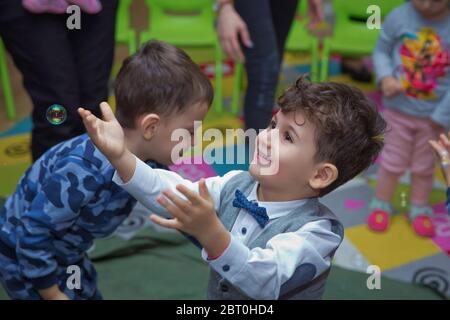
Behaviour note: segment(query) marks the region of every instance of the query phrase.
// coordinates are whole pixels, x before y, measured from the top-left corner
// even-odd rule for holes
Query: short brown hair
[[[354,177],[372,164],[383,147],[383,139],[386,128],[386,123],[377,111],[375,106],[365,96],[361,90],[349,85],[331,82],[325,83],[311,83],[305,76],[301,76],[294,85],[287,89],[278,101],[282,112],[300,111],[315,127],[315,138],[316,150],[315,159],[316,163],[325,161],[334,164],[338,170],[338,177],[332,184],[320,191],[320,196],[327,194]]]
[[[116,116],[123,127],[134,128],[136,117],[146,113],[154,113],[164,115],[183,110],[187,107],[200,102],[205,102],[209,107],[213,99],[213,91],[211,83],[185,52],[169,44],[160,41],[152,40],[143,45],[137,52],[126,59],[120,70],[115,83],[116,109]]]

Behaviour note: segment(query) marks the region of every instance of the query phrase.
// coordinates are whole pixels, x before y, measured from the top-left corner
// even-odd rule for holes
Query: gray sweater
[[[449,64],[450,46],[450,15],[438,21],[430,21],[422,17],[415,9],[411,3],[407,3],[395,9],[386,17],[373,57],[378,82],[386,76],[393,76],[400,80],[408,90],[406,92],[391,98],[384,98],[385,107],[397,110],[410,115],[425,118],[429,118],[447,128],[450,128],[450,68]]]
[[[264,248],[269,240],[278,234],[297,230],[307,223],[322,219],[327,219],[331,221],[332,231],[343,240],[344,229],[342,225],[333,213],[326,207],[320,203],[317,198],[311,198],[303,205],[299,207],[294,207],[290,213],[265,228],[261,234],[249,244],[250,248],[260,247]],[[305,263],[298,266],[292,277],[285,283],[281,287],[279,299],[305,299],[309,300],[316,299],[321,299],[324,292],[329,270],[317,275],[315,266],[309,263]],[[227,230],[231,230],[239,213],[239,209],[232,206],[235,190],[240,189],[247,197],[256,181],[247,172],[243,172],[230,179],[221,192],[221,200],[218,215]],[[241,300],[250,299],[247,295],[227,281],[215,270],[211,269],[208,285],[207,298],[213,300]]]

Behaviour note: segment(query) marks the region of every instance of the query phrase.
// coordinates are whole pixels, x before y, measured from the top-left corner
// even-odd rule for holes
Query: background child
[[[446,200],[447,211],[450,215],[450,141],[448,137],[443,134],[441,134],[438,141],[434,140],[430,141],[431,146],[432,146],[436,153],[437,158],[439,159],[443,175],[446,181],[448,189],[447,190],[447,202]],[[450,138],[450,132],[449,135]]]
[[[110,235],[130,213],[136,201],[126,192],[111,181],[114,170],[110,164],[96,148],[85,134],[57,145],[48,151],[31,166],[20,180],[16,190],[8,199],[0,212],[0,281],[12,299],[86,299],[101,298],[96,282],[96,272],[86,253],[94,239]],[[137,53],[125,60],[117,78],[115,92],[117,104],[117,117],[124,128],[119,134],[124,148],[131,150],[143,161],[154,160],[152,167],[171,164],[171,151],[173,146],[170,137],[173,130],[180,128],[193,132],[194,121],[203,119],[213,98],[212,86],[197,66],[184,52],[168,44],[152,41],[143,46]],[[81,271],[81,288],[72,290],[66,286],[67,266],[77,265]],[[102,103],[101,110],[110,110],[108,104]]]
[[[183,179],[176,173],[160,170],[149,169],[126,148],[120,124],[115,120],[110,110],[105,113],[105,122],[97,118],[88,111],[79,110],[91,139],[118,170],[113,179],[153,212],[160,214],[169,211],[175,219],[167,220],[152,214],[152,220],[162,226],[181,230],[194,236],[203,246],[202,256],[210,264],[211,272],[208,288],[208,299],[318,299],[322,296],[333,255],[343,238],[343,227],[332,212],[320,203],[317,198],[326,194],[354,177],[370,165],[381,149],[385,123],[374,108],[359,90],[343,84],[331,83],[311,84],[301,78],[278,99],[281,110],[274,116],[269,127],[258,135],[254,159],[248,172],[232,171],[221,177],[212,177],[196,183]],[[270,175],[264,174],[264,169],[278,161],[279,169]],[[165,198],[159,197],[162,190]],[[185,198],[179,197],[180,192]]]
[[[25,8],[31,12],[39,14],[42,13],[52,13],[59,14],[66,13],[66,9],[71,5],[77,5],[85,12],[91,14],[96,14],[102,10],[102,6],[99,0],[23,0],[22,3]]]
[[[370,204],[371,213],[368,218],[368,226],[375,231],[385,231],[389,225],[389,218],[393,210],[390,202],[400,177],[409,169],[411,173],[411,186],[409,218],[416,233],[421,236],[432,237],[435,233],[434,226],[430,216],[432,212],[428,202],[433,183],[434,161],[428,142],[450,126],[450,89],[449,57],[450,35],[449,0],[439,0],[431,1],[411,0],[393,11],[387,16],[373,56],[378,81],[384,96],[384,115],[390,129],[387,138],[386,145],[382,153],[382,161],[378,174],[375,196]]]

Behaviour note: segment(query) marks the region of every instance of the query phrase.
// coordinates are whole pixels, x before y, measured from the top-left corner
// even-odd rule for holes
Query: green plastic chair
[[[116,16],[116,32],[115,36],[116,38],[116,42],[125,44],[128,46],[128,50],[130,55],[136,52],[137,48],[136,31],[131,27],[130,20],[130,7],[132,3],[132,0],[119,0],[119,4]]]
[[[301,0],[297,8],[297,16],[302,17],[302,19],[300,20],[296,18],[294,20],[287,39],[286,48],[287,51],[304,52],[310,52],[311,56],[311,81],[317,81],[319,76],[318,72],[319,68],[319,42],[318,38],[310,34],[307,29],[308,21],[307,17],[308,3],[306,0]]]
[[[5,100],[6,110],[8,119],[13,120],[16,118],[16,112],[14,103],[13,94],[11,87],[10,79],[6,59],[5,50],[3,42],[0,37],[0,75],[1,85],[3,93]]]
[[[205,47],[213,47],[215,52],[215,88],[214,109],[219,113],[223,113],[222,96],[223,98],[222,86],[223,74],[222,65],[223,55],[215,28],[215,17],[213,9],[213,0],[146,0],[146,3],[149,8],[149,24],[148,29],[140,34],[140,43],[141,45],[151,39],[156,39],[167,42],[176,46],[196,48]]]
[[[234,69],[233,81],[232,94],[230,107],[232,115],[237,115],[239,111],[241,93],[244,74],[244,64],[240,62],[235,62]]]
[[[368,29],[365,21],[355,21],[350,18],[355,18],[365,20],[370,16],[366,11],[370,5],[378,5],[381,10],[381,16],[384,17],[394,8],[404,3],[404,0],[333,0],[333,7],[335,14],[335,22],[333,36],[325,39],[323,43],[322,59],[320,74],[320,81],[324,81],[328,79],[329,58],[331,53],[335,53],[352,56],[357,56],[370,55],[373,51],[380,33],[380,29]]]

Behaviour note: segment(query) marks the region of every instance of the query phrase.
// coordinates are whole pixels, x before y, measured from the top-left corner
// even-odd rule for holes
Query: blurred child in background
[[[372,230],[379,231],[387,230],[393,209],[390,203],[399,179],[407,170],[411,170],[411,183],[410,206],[408,216],[414,230],[419,236],[432,237],[436,232],[431,218],[432,212],[428,200],[433,185],[434,159],[428,141],[434,139],[450,125],[450,86],[449,55],[450,35],[449,0],[413,0],[397,8],[386,17],[373,57],[378,82],[384,96],[385,118],[390,128],[382,155],[382,161],[378,174],[375,196],[369,205],[371,212],[368,218],[368,225]]]

